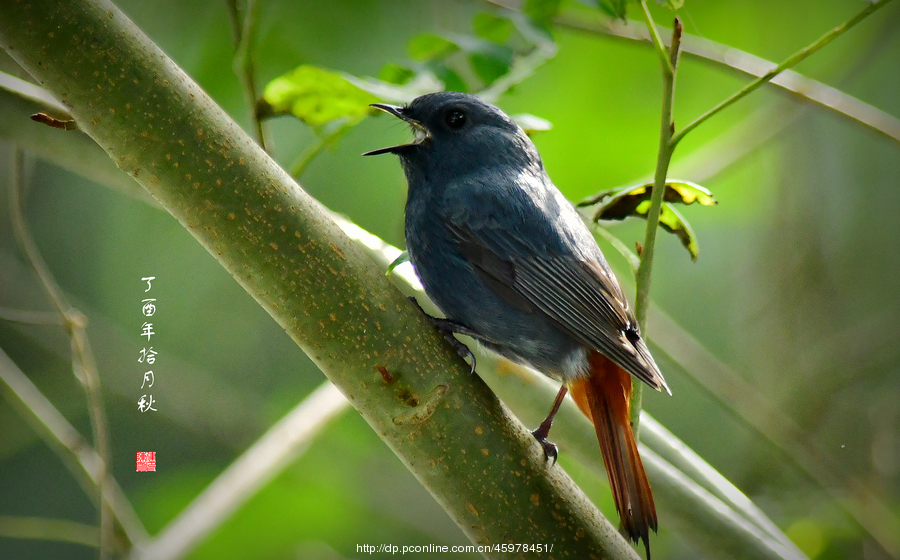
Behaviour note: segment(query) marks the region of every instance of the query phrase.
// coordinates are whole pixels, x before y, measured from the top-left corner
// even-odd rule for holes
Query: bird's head
[[[518,125],[498,108],[472,95],[454,92],[441,92],[420,96],[405,106],[399,106],[377,103],[372,106],[400,118],[411,126],[415,135],[414,140],[409,143],[371,151],[363,155],[376,155],[386,153],[398,154],[406,169],[412,167],[425,172],[442,169],[452,174],[501,165],[511,165],[522,168],[541,163],[540,159],[531,141]]]

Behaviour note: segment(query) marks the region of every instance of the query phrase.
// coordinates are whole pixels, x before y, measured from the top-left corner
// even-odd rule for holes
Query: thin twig
[[[237,0],[227,0],[226,5],[228,12],[230,28],[232,36],[232,41],[235,47],[236,47],[240,44],[242,32],[242,19],[240,7],[238,5]]]
[[[856,124],[860,124],[900,143],[900,119],[836,88],[805,76],[793,70],[785,70],[770,80],[769,84],[780,87],[802,101],[811,103],[835,113]],[[685,35],[682,42],[682,53],[733,70],[740,74],[759,78],[778,65],[772,62],[744,51],[698,36]],[[646,43],[649,39],[644,28],[633,24],[623,24],[615,22],[605,25],[585,23],[569,18],[556,20],[562,26],[575,30]]]
[[[691,177],[695,182],[703,183],[739,162],[792,124],[800,115],[795,111],[790,111],[782,104],[772,104],[760,108],[700,147],[670,166],[673,176]],[[593,218],[593,211],[586,206],[577,208],[583,220],[599,235],[609,242],[628,261],[632,274],[636,275],[640,260],[636,253],[607,229],[599,225]],[[641,184],[650,182],[654,179],[652,175],[632,181],[626,184]],[[581,201],[578,205],[590,201],[593,205],[599,196],[595,194]]]
[[[65,321],[60,316],[57,312],[34,311],[22,310],[4,307],[0,307],[0,320],[29,324],[50,325],[64,325]]]
[[[350,130],[352,129],[355,123],[347,123],[339,126],[330,132],[318,137],[315,143],[306,150],[290,168],[291,175],[296,179],[300,179],[310,165],[325,149],[333,144]]]
[[[640,258],[634,252],[629,249],[625,243],[611,233],[605,228],[596,223],[589,214],[583,212],[582,216],[584,220],[595,233],[600,236],[613,246],[627,261],[633,274],[636,274],[640,264]]]
[[[5,90],[20,98],[30,101],[38,106],[42,111],[46,112],[53,117],[62,120],[72,120],[71,115],[66,107],[60,103],[45,89],[32,83],[0,71],[0,90]]]
[[[8,538],[21,539],[31,539],[67,542],[92,547],[99,547],[99,531],[97,527],[68,520],[34,517],[0,516],[0,536]]]
[[[256,77],[254,50],[256,32],[257,10],[259,3],[255,0],[247,0],[242,14],[236,0],[227,0],[229,16],[235,48],[235,55],[233,61],[233,68],[236,75],[240,78],[243,88],[246,102],[250,110],[257,140],[264,150],[268,150],[268,143],[266,133],[262,121],[257,115],[255,110],[257,98]]]
[[[557,52],[557,44],[541,33],[535,32],[529,24],[518,22],[517,27],[527,40],[535,45],[534,50],[523,57],[515,59],[512,67],[509,72],[499,78],[487,88],[478,92],[478,96],[487,101],[493,103],[503,94],[516,85],[533,75],[536,69],[555,56]],[[524,18],[523,14],[518,14],[519,18]]]
[[[736,164],[755,151],[764,146],[772,139],[795,123],[804,112],[792,110],[792,103],[781,100],[760,107],[708,142],[688,154],[681,157],[671,165],[670,169],[672,177],[690,177],[692,181],[702,184]]]
[[[349,402],[331,382],[326,381],[271,428],[221,474],[149,543],[144,546],[136,547],[129,558],[133,560],[173,560],[185,556],[204,538],[287,466],[305,451],[311,439],[323,429],[332,418],[349,407]]]
[[[652,40],[651,42],[659,57],[664,72],[668,74],[674,74],[675,69],[672,63],[668,52],[662,41],[652,18],[645,0],[641,0],[640,4],[645,21],[646,27],[650,34]]]
[[[792,94],[803,101],[810,102],[875,131],[895,141],[900,142],[900,119],[858,99],[840,90],[804,76],[792,70],[786,70],[767,82]],[[758,78],[775,68],[776,64],[741,50],[701,37],[685,34],[682,40],[681,52],[717,66],[723,66],[738,73]],[[554,19],[554,25],[579,32],[633,41],[653,47],[654,43],[645,26],[634,22],[620,22],[614,19],[607,22],[588,21],[561,14]],[[485,0],[491,4],[515,11],[516,7],[504,0]],[[663,44],[669,46],[669,39],[663,34]]]
[[[892,0],[880,0],[868,5],[856,15],[841,25],[828,32],[813,43],[797,52],[781,63],[705,113],[687,125],[672,137],[670,141],[674,147],[689,132],[722,110],[751,93],[772,79],[780,73],[802,61],[828,44],[871,14],[885,5]]]
[[[674,92],[678,60],[680,52],[680,43],[683,26],[677,17],[673,26],[673,34],[669,54],[670,66],[662,65],[663,83],[663,96],[658,157],[653,189],[651,197],[651,204],[646,217],[647,223],[644,243],[642,247],[640,264],[636,274],[635,316],[645,337],[647,330],[647,312],[650,302],[649,297],[652,273],[652,268],[660,215],[668,170],[674,149],[671,139],[674,132],[673,108],[674,102]],[[636,436],[638,432],[642,402],[642,384],[636,383],[633,392],[631,406],[631,421]],[[648,26],[655,27],[648,10],[646,14]]]
[[[694,181],[702,184],[739,162],[798,121],[806,112],[785,101],[774,101],[758,108],[725,131],[687,155],[672,163],[669,173],[674,176],[689,177]],[[826,105],[826,101],[839,108],[846,108],[850,118],[881,114],[877,118],[873,117],[873,129],[886,134],[890,138],[900,141],[900,120],[835,89],[800,75],[791,70],[787,70],[772,80],[790,91],[805,91],[810,95],[808,99],[799,94],[796,99],[816,102]],[[691,52],[708,60],[725,62],[725,58],[748,62],[739,68],[749,75],[760,76],[776,65],[747,53],[699,37],[685,36],[682,42],[682,53]],[[898,28],[893,25],[884,25],[876,40],[869,43],[867,51],[857,58],[862,61],[869,60],[888,42],[897,35]],[[633,24],[617,25],[614,21],[609,31],[615,36],[648,42],[646,30]],[[851,81],[864,68],[865,64],[852,64],[849,72],[843,73],[838,79],[842,84]],[[650,182],[654,179],[651,174],[625,184],[637,184]],[[590,214],[583,213],[587,221],[593,223]],[[582,30],[600,33],[596,28]],[[889,134],[892,129],[897,133]]]
[[[6,389],[7,399],[21,410],[23,418],[34,426],[35,430],[59,456],[91,498],[97,496],[92,490],[100,486],[104,476],[106,476],[105,491],[101,497],[114,514],[125,535],[133,545],[148,539],[148,535],[127,498],[114,478],[105,471],[103,460],[81,435],[0,348],[0,389]]]
[[[86,394],[95,448],[101,460],[97,489],[99,495],[101,560],[111,554],[114,535],[112,513],[107,503],[103,498],[110,455],[109,450],[107,421],[102,400],[99,376],[86,332],[86,317],[71,306],[43,260],[27,227],[22,208],[21,193],[23,180],[24,152],[16,148],[13,158],[13,178],[10,193],[10,212],[15,236],[43,287],[64,321],[71,338],[73,370],[76,377],[81,383]]]

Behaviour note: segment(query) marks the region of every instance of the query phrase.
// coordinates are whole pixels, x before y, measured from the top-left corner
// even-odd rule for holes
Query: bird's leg
[[[531,432],[533,436],[543,448],[546,460],[552,458],[555,466],[558,456],[558,450],[555,444],[547,440],[552,424],[553,420],[559,409],[568,391],[567,385],[563,383],[557,395],[552,408],[548,415],[538,428]]]
[[[425,312],[414,297],[410,296],[408,299],[422,312],[432,325],[442,333],[460,357],[464,359],[469,359],[471,363],[470,373],[475,373],[476,363],[476,358],[470,349],[464,344],[453,336],[455,334],[461,334],[475,338],[479,338],[479,334],[467,326],[457,321],[432,316]]]

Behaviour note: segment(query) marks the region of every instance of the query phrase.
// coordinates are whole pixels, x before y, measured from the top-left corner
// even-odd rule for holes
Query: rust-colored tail
[[[591,352],[588,359],[591,369],[591,376],[568,383],[570,393],[582,412],[593,422],[600,446],[616,507],[626,532],[635,543],[640,539],[644,543],[648,560],[650,559],[649,530],[657,531],[657,516],[650,486],[646,476],[633,434],[629,418],[632,384],[631,375],[600,353]]]

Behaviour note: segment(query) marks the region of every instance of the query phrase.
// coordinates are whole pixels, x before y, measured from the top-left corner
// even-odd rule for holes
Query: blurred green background
[[[655,263],[652,301],[793,423],[837,484],[824,489],[777,447],[779,421],[753,428],[735,413],[744,394],[722,399],[663,354],[658,359],[674,395],[645,394],[645,408],[756,502],[813,559],[889,557],[840,505],[857,491],[843,482],[852,476],[882,502],[896,523],[900,504],[900,143],[767,86],[702,126],[677,147],[672,176],[702,183],[719,198],[717,208],[684,208],[700,242],[701,257],[693,264],[675,237],[663,235]],[[28,158],[25,189],[26,217],[44,259],[77,308],[86,314],[100,372],[111,430],[112,469],[151,534],[160,530],[256,438],[324,380],[322,375],[273,321],[187,232],[165,212],[37,158]],[[327,426],[305,454],[190,554],[189,558],[379,558],[357,552],[357,544],[469,544],[462,533],[352,409]],[[509,114],[527,112],[551,121],[553,129],[533,137],[553,181],[572,200],[652,176],[658,143],[661,84],[658,58],[648,46],[556,27],[557,56],[498,101]],[[473,14],[494,9],[484,1],[272,1],[260,3],[256,52],[259,85],[304,63],[371,77],[387,62],[406,63],[406,41],[422,32],[470,34]],[[300,181],[321,203],[402,249],[405,182],[395,157],[361,158],[360,153],[409,138],[402,124],[382,118],[366,120],[314,161]],[[116,3],[248,131],[251,113],[231,64],[234,51],[225,1],[126,0]],[[778,62],[862,9],[862,1],[716,2],[689,0],[679,12],[687,32]],[[95,509],[63,464],[8,401],[0,400],[0,516],[33,516],[96,523]],[[894,2],[795,69],[894,115],[900,115],[900,5]],[[84,394],[72,374],[68,339],[62,328],[0,320],[0,346],[83,434],[91,434]],[[675,119],[682,126],[738,89],[747,79],[685,55],[677,79]],[[0,204],[0,308],[51,310],[11,231],[8,196]],[[155,276],[156,412],[137,412],[143,366],[138,361],[144,276]],[[290,117],[268,122],[275,158],[287,168],[317,139],[311,130]],[[93,558],[97,552],[85,546],[0,537],[0,558]],[[709,167],[731,156],[718,135],[752,123],[773,136],[720,172],[710,175]],[[616,517],[606,485],[566,458],[563,447],[561,463],[612,519]],[[669,530],[663,517],[653,556],[660,559],[697,558],[687,542]],[[643,222],[634,219],[610,228],[628,247],[643,239]],[[8,192],[13,144],[0,137],[0,185]],[[157,451],[157,473],[133,472],[135,451]],[[602,244],[628,291],[633,283],[622,258]],[[713,153],[706,165],[686,167],[692,153]],[[652,6],[658,24],[670,26],[672,12]],[[4,57],[0,70],[26,77]],[[19,127],[39,126],[23,116]]]

